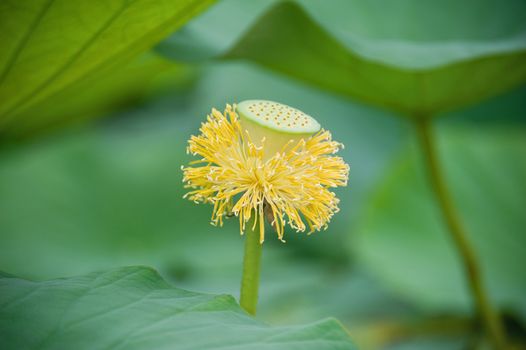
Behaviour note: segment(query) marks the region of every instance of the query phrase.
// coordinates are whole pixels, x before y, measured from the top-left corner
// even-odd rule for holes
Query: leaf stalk
[[[439,160],[432,128],[432,118],[429,116],[418,116],[415,120],[417,132],[423,155],[423,158],[431,186],[435,195],[435,199],[441,212],[451,238],[461,259],[465,274],[476,309],[478,315],[494,348],[498,350],[502,350],[506,349],[506,341],[504,328],[499,315],[495,310],[492,305],[485,287],[482,274],[475,251],[470,243],[455,207],[451,196],[446,185],[446,181],[442,172]]]

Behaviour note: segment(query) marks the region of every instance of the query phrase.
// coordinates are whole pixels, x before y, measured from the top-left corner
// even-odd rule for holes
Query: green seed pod
[[[264,100],[247,100],[237,104],[236,113],[239,115],[241,124],[248,132],[252,141],[257,146],[261,146],[264,138],[264,146],[265,158],[269,158],[282,149],[285,144],[291,140],[298,141],[302,138],[306,139],[321,129],[320,124],[312,117],[299,110],[280,103]]]

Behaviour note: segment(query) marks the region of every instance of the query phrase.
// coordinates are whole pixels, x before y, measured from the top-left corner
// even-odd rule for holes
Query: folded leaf
[[[340,1],[337,6],[319,2],[305,2],[304,7],[292,2],[278,3],[256,21],[232,47],[220,56],[224,59],[245,59],[325,89],[415,117],[433,115],[477,102],[517,86],[526,80],[526,3],[518,1],[507,1],[504,7],[501,1],[491,0],[460,3],[456,1],[424,2],[415,1]],[[160,52],[178,58],[177,52],[169,49],[171,44],[180,49],[187,30],[173,36],[159,47]],[[197,19],[189,28],[199,27],[199,38],[205,38],[206,23]],[[206,16],[224,14],[220,5]],[[209,38],[215,29],[209,28]]]

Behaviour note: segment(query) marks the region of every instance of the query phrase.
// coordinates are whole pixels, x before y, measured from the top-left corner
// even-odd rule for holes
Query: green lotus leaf
[[[141,349],[285,349],[355,349],[347,333],[336,320],[330,319],[303,326],[273,327],[253,319],[240,308],[232,296],[216,295],[191,292],[173,287],[163,280],[154,270],[144,267],[127,267],[75,277],[38,282],[34,282],[7,275],[0,275],[0,348],[5,349],[106,349],[110,348]]]

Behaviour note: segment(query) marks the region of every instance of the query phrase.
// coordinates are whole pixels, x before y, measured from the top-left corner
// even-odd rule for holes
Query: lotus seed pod
[[[264,138],[264,150],[265,158],[269,158],[281,150],[290,140],[294,141],[298,141],[302,138],[307,138],[320,130],[320,124],[312,117],[299,110],[280,103],[264,100],[246,100],[237,105],[236,111],[240,118],[240,122],[243,128],[247,130],[253,143],[257,146],[262,146],[262,141]]]

